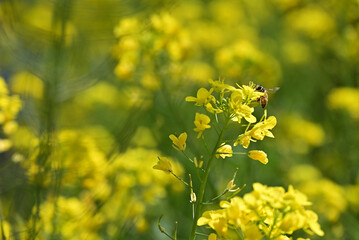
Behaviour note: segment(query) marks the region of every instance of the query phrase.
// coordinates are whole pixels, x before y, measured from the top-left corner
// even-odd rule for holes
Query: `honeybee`
[[[274,92],[280,89],[278,88],[280,87],[278,87],[267,89],[260,85],[257,85],[256,90],[257,91],[262,92],[265,94],[261,96],[257,99],[257,102],[261,102],[260,103],[263,109],[264,108],[265,108],[268,103],[268,92]]]

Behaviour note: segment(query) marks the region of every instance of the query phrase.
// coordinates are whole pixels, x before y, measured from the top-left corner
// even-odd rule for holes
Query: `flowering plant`
[[[251,82],[247,85],[237,85],[236,87],[225,84],[224,80],[210,81],[211,89],[199,88],[196,97],[190,96],[185,98],[187,102],[194,102],[196,106],[203,107],[206,114],[196,112],[194,122],[195,126],[194,131],[198,133],[197,138],[202,138],[206,145],[206,132],[213,129],[217,132],[217,139],[212,151],[208,151],[208,156],[204,157],[198,163],[197,156],[192,159],[185,152],[186,148],[187,132],[182,133],[178,137],[172,134],[169,136],[173,143],[174,148],[184,154],[186,158],[194,164],[197,169],[201,169],[199,176],[200,184],[198,192],[194,190],[191,175],[189,175],[190,183],[178,177],[172,170],[170,162],[166,159],[160,158],[154,168],[172,174],[191,189],[190,201],[193,205],[193,222],[190,236],[191,240],[196,238],[198,226],[207,225],[215,231],[221,239],[233,239],[233,231],[236,239],[284,239],[289,239],[286,234],[291,234],[298,229],[303,229],[308,232],[324,235],[317,221],[317,215],[304,207],[310,205],[305,195],[295,190],[290,186],[287,193],[282,187],[269,188],[258,183],[254,184],[254,191],[243,198],[233,197],[243,188],[236,188],[234,183],[236,172],[222,194],[213,198],[209,201],[205,201],[206,188],[212,165],[215,159],[220,157],[224,159],[238,155],[245,155],[264,164],[268,164],[267,154],[261,150],[251,150],[247,152],[241,152],[249,147],[250,143],[269,137],[275,138],[271,130],[275,127],[277,122],[276,117],[272,116],[267,117],[266,109],[259,122],[253,114],[257,103],[265,93],[258,90],[258,86]],[[203,206],[231,192],[234,193],[229,197],[230,201],[222,201],[220,205],[222,209],[202,212]],[[231,124],[244,126],[243,131],[238,133],[234,139],[227,136]],[[243,149],[239,153],[232,149],[240,144]],[[216,239],[217,235],[213,233],[207,236],[211,239]],[[159,225],[161,231],[171,238],[169,234]],[[213,121],[207,114],[214,117]]]

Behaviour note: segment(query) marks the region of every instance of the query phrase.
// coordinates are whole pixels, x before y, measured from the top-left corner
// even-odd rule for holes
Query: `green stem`
[[[195,212],[190,236],[190,240],[194,240],[196,235],[197,226],[197,222],[202,208],[204,194],[207,183],[210,170],[215,156],[218,148],[221,144],[223,135],[228,124],[230,118],[226,118],[224,125],[216,143],[213,150],[208,162],[207,167],[206,167],[203,180],[201,184],[199,193],[195,208]]]
[[[228,189],[225,189],[221,194],[217,196],[206,202],[203,202],[203,204],[214,204],[214,201],[218,199],[224,195],[228,192]]]
[[[181,178],[177,176],[177,175],[172,172],[174,171],[169,170],[169,171],[172,175],[183,183],[187,186],[189,187],[190,185]]]
[[[192,163],[194,163],[194,161],[189,157],[188,156],[184,151],[181,151],[188,160]]]
[[[244,239],[242,233],[238,231],[239,230],[235,227],[233,227],[233,228],[235,232],[238,237],[238,239],[243,240]]]

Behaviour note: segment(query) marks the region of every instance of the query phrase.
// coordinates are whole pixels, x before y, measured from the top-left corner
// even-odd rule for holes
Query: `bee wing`
[[[247,105],[250,107],[255,107],[259,105],[259,104],[258,100],[257,102],[252,102]]]
[[[275,87],[266,89],[268,91],[266,92],[273,93],[279,90],[281,88],[279,87]]]

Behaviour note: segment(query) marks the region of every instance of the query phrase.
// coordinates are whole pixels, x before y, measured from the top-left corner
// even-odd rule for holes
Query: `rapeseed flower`
[[[227,220],[225,212],[225,210],[221,209],[219,210],[211,211],[207,211],[203,213],[202,217],[198,218],[197,225],[200,226],[205,225],[209,225],[210,227],[216,231],[219,236],[225,236],[227,233],[228,228],[227,224]]]
[[[249,85],[244,85],[240,86],[238,85],[241,90],[242,94],[242,97],[245,104],[248,104],[252,102],[253,101],[257,101],[258,98],[262,96],[263,96],[264,93],[256,90],[256,86],[254,83],[250,82]]]
[[[317,169],[312,166],[308,165],[298,165],[289,170],[289,177],[292,182],[304,193],[309,196],[313,203],[313,209],[327,218],[331,222],[337,222],[340,216],[346,209],[348,204],[345,198],[345,189],[341,186],[326,178],[322,177],[320,173]]]
[[[256,124],[254,126],[249,133],[249,135],[255,139],[259,140],[263,140],[265,136],[269,137],[274,138],[274,135],[269,130],[273,129],[276,126],[277,122],[276,118],[273,116],[271,116],[269,117],[263,121]]]
[[[0,76],[0,132],[2,133],[2,137],[7,137],[14,134],[18,127],[18,125],[14,120],[17,116],[17,115],[20,110],[22,105],[19,96],[15,95],[10,95],[8,89],[7,85],[4,79]],[[13,141],[6,138],[0,138],[0,153],[7,151],[13,146]]]
[[[249,132],[247,132],[244,134],[239,135],[234,144],[234,146],[237,146],[239,144],[243,146],[244,148],[248,148],[249,145],[251,140],[251,136],[248,134],[247,133]]]
[[[168,137],[172,140],[173,144],[172,146],[177,150],[180,151],[184,152],[182,151],[184,151],[186,147],[187,133],[185,132],[181,134],[180,133],[179,137],[176,137],[176,136],[172,134]]]
[[[284,145],[287,144],[289,148],[293,149],[295,152],[302,153],[307,153],[311,147],[317,147],[322,145],[325,140],[326,134],[321,124],[309,121],[298,115],[288,115],[290,116],[285,116],[283,121],[286,138],[285,142],[283,142]],[[298,129],[305,129],[305,131],[298,131]]]
[[[323,236],[323,232],[318,223],[318,217],[314,212],[305,208],[311,203],[306,200],[305,195],[289,186],[288,193],[281,187],[268,187],[258,183],[254,183],[252,192],[245,194],[243,198],[239,197],[234,197],[227,201],[221,201],[220,204],[221,209],[208,211],[204,213],[198,221],[198,226],[207,225],[217,232],[216,233],[224,239],[230,239],[230,233],[233,227],[240,229],[243,235],[244,239],[256,239],[260,240],[264,238],[273,239],[289,240],[292,233],[300,229],[312,234]]]
[[[26,97],[32,97],[36,99],[41,99],[43,95],[44,89],[44,85],[42,80],[38,77],[34,75],[29,72],[20,72],[11,77],[10,84],[11,90],[15,93],[22,95]]]
[[[233,114],[232,120],[237,122],[240,123],[242,118],[245,118],[246,121],[250,123],[254,123],[256,121],[256,117],[251,114],[254,112],[254,108],[250,107],[247,105],[243,104],[243,98],[245,97],[242,91],[241,90],[237,90],[232,92],[230,99],[230,105],[231,111]]]
[[[154,168],[152,169],[155,169],[163,171],[166,173],[171,173],[173,171],[172,166],[170,162],[167,158],[161,157],[163,158],[158,158],[158,161],[156,165],[152,167]]]
[[[300,32],[310,37],[314,38],[320,38],[326,35],[333,34],[336,27],[335,23],[330,15],[321,9],[313,6],[309,7],[305,7],[291,13],[288,17],[288,27],[292,30]]]
[[[249,151],[248,154],[249,157],[255,160],[257,160],[264,164],[267,164],[268,162],[267,154],[265,152],[257,150],[251,150],[253,151]]]
[[[213,91],[213,89],[208,90],[204,88],[200,88],[197,92],[197,97],[188,96],[185,100],[188,102],[196,102],[196,104],[194,105],[201,106],[205,105],[209,103],[215,99],[211,94]]]
[[[229,85],[224,83],[224,79],[220,79],[216,81],[215,81],[211,79],[210,78],[209,82],[214,90],[215,91],[218,93],[223,93],[228,91],[232,91],[235,90],[235,87]]]
[[[212,104],[211,103],[207,103],[205,106],[207,111],[213,114],[218,114],[222,112],[223,112],[223,110],[218,108],[214,108]]]
[[[12,147],[12,142],[10,140],[6,139],[0,139],[0,153],[7,151]]]
[[[358,88],[346,87],[342,87],[340,88],[336,88],[331,91],[327,98],[328,98],[328,106],[332,109],[343,109],[347,111],[354,119],[359,119],[359,101],[358,103],[359,95],[359,90]]]
[[[122,19],[120,23],[115,27],[114,32],[114,33],[116,37],[120,37],[136,33],[141,29],[141,25],[139,19],[132,17],[128,18]]]
[[[233,153],[231,145],[226,144],[224,145],[223,145],[217,149],[217,152],[216,156],[217,158],[222,157],[223,159],[227,157],[232,157],[232,153]]]
[[[269,137],[274,138],[274,135],[268,130],[272,130],[276,125],[277,121],[275,117],[271,116],[269,117],[263,121],[256,123],[250,131],[245,131],[245,133],[240,135],[239,135],[234,144],[234,146],[238,145],[239,144],[243,146],[244,148],[248,148],[250,141],[256,141],[252,139],[261,140],[263,140],[265,136]]]
[[[217,235],[215,233],[211,233],[208,237],[208,240],[216,240],[217,239]]]
[[[212,87],[210,90],[203,88],[198,89],[196,97],[190,96],[186,98],[186,102],[195,102],[195,105],[204,107],[210,113],[215,114],[216,120],[215,124],[219,139],[212,154],[204,170],[206,179],[215,155],[216,159],[220,157],[224,158],[233,156],[232,146],[228,144],[233,140],[223,139],[228,126],[231,120],[240,123],[243,117],[249,123],[247,128],[244,133],[240,135],[234,145],[240,144],[246,148],[249,146],[250,141],[263,140],[264,136],[274,137],[270,131],[276,124],[276,118],[272,116],[266,119],[266,111],[260,123],[255,124],[253,128],[248,131],[251,123],[255,123],[257,119],[253,114],[254,110],[253,105],[263,93],[258,91],[255,84],[244,85],[237,88],[225,84],[221,79],[217,81],[209,80]],[[228,223],[235,225],[240,225],[243,235],[247,239],[257,239],[259,240],[263,238],[262,229],[258,229],[256,224],[251,221],[259,221],[260,219],[255,213],[249,214],[250,210],[248,207],[252,201],[247,201],[255,197],[247,195],[245,203],[241,206],[248,204],[244,208],[240,207],[243,212],[218,210],[204,212],[201,218],[198,205],[194,212],[194,220],[193,224],[197,223],[198,226],[207,225],[214,229],[221,239],[225,239],[227,233],[229,228]],[[209,124],[211,119],[205,114],[196,113],[194,122],[196,127],[194,130],[198,133],[197,138],[201,137],[204,130],[211,127]],[[269,162],[265,152],[257,150],[252,150],[247,154],[251,158],[265,164]],[[185,136],[179,137],[172,135],[170,137],[173,142],[173,147],[179,151],[183,151],[185,146]],[[215,199],[219,198],[229,192],[235,192],[239,190],[234,183],[234,176],[233,179],[228,183],[224,193],[214,198]],[[198,195],[198,199],[193,193],[191,188],[191,203],[196,202],[197,205],[203,203],[203,193]],[[198,169],[204,162],[198,162],[195,157],[194,160],[189,159]],[[195,239],[196,225],[192,225],[191,239]],[[273,212],[267,221],[275,221]],[[200,187],[204,192],[205,180]],[[278,193],[275,199],[279,199],[281,195]],[[223,122],[223,127],[216,127]],[[213,234],[210,238],[217,238]],[[223,114],[217,116],[218,112]],[[233,215],[233,213],[238,213],[238,215]],[[216,94],[212,95],[214,90]],[[240,219],[236,218],[240,215]]]
[[[195,123],[196,128],[194,128],[194,131],[198,132],[197,138],[200,138],[204,130],[211,127],[209,124],[210,120],[210,119],[207,115],[198,113],[196,113],[195,118],[194,125]]]

